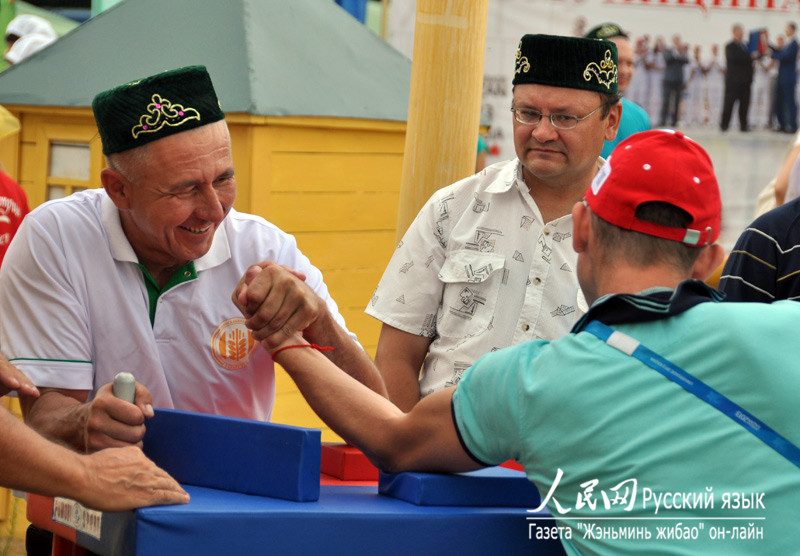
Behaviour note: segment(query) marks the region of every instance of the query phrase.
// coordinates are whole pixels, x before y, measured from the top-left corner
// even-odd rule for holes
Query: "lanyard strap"
[[[753,434],[796,466],[800,468],[800,449],[757,418],[723,395],[663,357],[649,349],[633,338],[610,327],[594,319],[583,329],[593,334],[609,345],[637,359],[679,385],[692,394],[711,405]]]

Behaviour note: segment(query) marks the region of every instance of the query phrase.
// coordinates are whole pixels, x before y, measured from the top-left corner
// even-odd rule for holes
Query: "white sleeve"
[[[440,197],[441,189],[425,205],[414,220],[396,249],[366,309],[366,313],[391,326],[413,334],[430,337],[435,334],[436,319],[442,300],[444,284],[438,275],[446,257],[446,246],[449,233],[449,218],[442,214]]]
[[[86,308],[81,296],[88,294],[71,282],[71,271],[62,242],[66,240],[56,227],[29,216],[24,220],[7,253],[0,272],[0,339],[3,354],[39,386],[45,386],[85,390],[93,390],[93,352]]]

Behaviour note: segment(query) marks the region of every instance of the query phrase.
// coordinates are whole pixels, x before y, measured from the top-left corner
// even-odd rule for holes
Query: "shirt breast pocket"
[[[479,334],[488,330],[495,312],[500,288],[505,270],[505,257],[499,254],[463,250],[450,253],[439,271],[439,278],[444,284],[443,302],[437,322],[437,332],[441,337],[458,338]]]

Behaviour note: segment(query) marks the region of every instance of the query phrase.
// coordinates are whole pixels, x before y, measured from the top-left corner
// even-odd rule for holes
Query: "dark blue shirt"
[[[771,302],[781,299],[800,299],[800,198],[774,209],[757,218],[740,236],[729,256],[722,273],[719,289],[725,293],[727,301],[746,301]]]

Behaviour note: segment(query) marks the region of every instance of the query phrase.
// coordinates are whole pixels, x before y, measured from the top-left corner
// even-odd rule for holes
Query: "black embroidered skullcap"
[[[225,116],[221,108],[206,68],[202,66],[190,66],[164,72],[125,84],[100,93],[94,99],[92,106],[105,154],[119,153],[168,136],[222,120]]]
[[[614,23],[604,23],[594,27],[585,36],[585,38],[594,39],[609,39],[615,37],[628,37],[628,34],[622,30],[620,26]]]
[[[540,84],[558,87],[579,89],[614,94],[618,93],[617,52],[616,46],[611,41],[561,36],[527,34],[521,38],[516,56],[515,73],[512,84]]]

